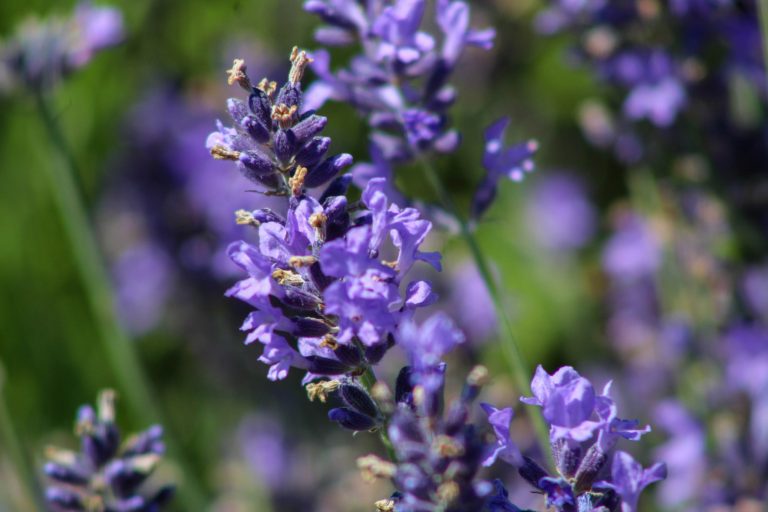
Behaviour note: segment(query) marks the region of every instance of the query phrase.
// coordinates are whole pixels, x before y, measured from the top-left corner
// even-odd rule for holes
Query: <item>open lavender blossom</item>
[[[97,409],[85,404],[78,410],[75,431],[81,441],[81,448],[78,453],[51,447],[47,452],[49,462],[44,465],[44,473],[51,482],[46,491],[46,500],[54,511],[87,511],[96,510],[122,512],[160,512],[169,503],[174,493],[174,486],[168,485],[153,489],[145,483],[161,460],[165,450],[162,426],[155,425],[122,441],[118,427],[115,423],[114,391],[104,390],[99,395]]]
[[[531,458],[521,456],[509,438],[509,428],[512,417],[511,409],[499,410],[491,406],[484,406],[497,438],[497,450],[501,458],[517,467],[521,476],[547,497],[547,505],[561,511],[590,510],[601,507],[611,510],[633,510],[640,490],[654,479],[646,479],[643,485],[628,482],[624,473],[614,468],[614,479],[595,483],[605,471],[613,448],[620,438],[636,441],[651,430],[649,426],[641,428],[636,420],[618,419],[616,403],[609,397],[610,382],[599,395],[590,382],[571,367],[563,367],[550,376],[540,365],[530,385],[534,396],[520,398],[525,403],[541,407],[545,421],[549,424],[551,448],[558,474],[551,475]],[[654,469],[654,474],[660,474],[662,469]],[[491,463],[496,459],[492,456],[487,463]]]
[[[522,181],[527,173],[533,172],[535,166],[532,158],[538,149],[538,144],[534,139],[504,147],[504,136],[511,120],[507,116],[498,120],[486,129],[483,164],[486,174],[474,194],[471,207],[471,217],[475,220],[479,220],[495,199],[499,181],[506,178],[516,182]]]

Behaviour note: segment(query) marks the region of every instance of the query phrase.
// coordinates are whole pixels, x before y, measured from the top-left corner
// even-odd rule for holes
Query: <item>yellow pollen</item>
[[[334,336],[330,334],[326,334],[322,339],[318,346],[323,347],[327,347],[333,350],[337,349],[339,345],[337,340]]]
[[[369,482],[372,482],[379,478],[392,478],[396,472],[396,465],[377,456],[372,454],[357,459],[357,467],[361,472],[363,479]]]
[[[472,386],[483,386],[487,383],[489,375],[488,369],[484,366],[480,365],[476,365],[470,372],[467,378],[467,383]]]
[[[329,394],[339,388],[340,382],[336,380],[329,381],[322,381],[315,383],[310,383],[306,385],[308,399],[312,402],[317,398],[321,403],[325,403]]]
[[[298,196],[301,194],[304,184],[304,183],[308,170],[306,167],[301,166],[297,166],[294,175],[288,180],[290,185],[293,196]]]
[[[377,512],[393,512],[395,509],[395,504],[394,500],[390,499],[383,499],[375,502],[374,505],[376,506]]]
[[[433,450],[440,454],[443,457],[456,457],[460,456],[464,453],[464,449],[457,441],[450,437],[445,435],[438,435],[433,442]]]
[[[317,258],[313,256],[293,256],[289,258],[289,265],[296,268],[307,267],[312,265],[317,262]]]
[[[221,145],[215,145],[210,149],[210,153],[216,160],[230,160],[234,161],[239,160],[240,156],[240,152],[230,150],[225,147]]]
[[[273,120],[277,121],[279,123],[280,127],[285,129],[290,127],[293,123],[294,118],[298,108],[295,104],[289,107],[285,104],[280,104],[273,107],[271,116]]]
[[[299,47],[294,47],[291,53],[290,60],[292,64],[288,78],[291,83],[295,84],[300,82],[306,67],[310,64],[313,60],[306,52],[297,48]]]
[[[318,229],[323,227],[327,221],[327,216],[322,213],[314,213],[309,218],[309,222],[312,227]]]
[[[440,485],[437,490],[437,496],[441,503],[448,504],[454,501],[459,495],[460,490],[458,484],[452,481],[448,481]]]
[[[269,97],[273,95],[277,88],[277,83],[274,81],[270,81],[265,77],[258,83],[257,88],[261,90]]]
[[[299,286],[303,284],[304,282],[303,278],[298,274],[294,272],[287,270],[280,269],[276,269],[272,274],[273,279],[274,279],[281,285],[288,285]]]
[[[259,222],[253,216],[252,212],[242,209],[235,211],[235,218],[236,224],[241,225],[248,225],[259,226]]]
[[[246,73],[247,67],[243,59],[235,59],[233,62],[232,68],[226,71],[228,75],[228,79],[227,81],[228,85],[238,84],[243,88],[250,91],[251,87],[250,80]]]

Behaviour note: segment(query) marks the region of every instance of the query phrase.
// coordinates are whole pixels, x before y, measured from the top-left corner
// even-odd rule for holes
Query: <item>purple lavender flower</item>
[[[621,497],[622,503],[621,508],[622,512],[635,512],[640,494],[649,484],[665,479],[667,475],[666,464],[658,463],[645,470],[629,453],[618,451],[614,454],[612,465],[611,481],[600,482],[601,487],[613,489]]]
[[[505,117],[500,119],[486,129],[483,165],[487,173],[483,180],[478,187],[473,198],[471,209],[471,218],[478,221],[495,199],[498,182],[505,177],[513,181],[521,181],[527,173],[533,171],[534,165],[532,158],[538,148],[537,141],[531,140],[508,147],[504,147],[504,135],[510,122],[509,118]]]
[[[630,281],[654,274],[661,262],[661,246],[647,221],[634,214],[628,214],[619,218],[619,225],[611,239],[607,242],[603,251],[603,266],[610,275],[619,279]]]
[[[87,405],[78,410],[75,432],[81,440],[81,449],[79,453],[56,449],[52,449],[48,456],[50,460],[44,467],[44,472],[52,483],[46,490],[46,499],[54,511],[62,511],[99,509],[119,511],[158,512],[166,507],[173,496],[174,488],[168,485],[152,490],[147,490],[147,480],[160,461],[165,451],[162,426],[156,425],[121,442],[120,432],[115,423],[114,392],[106,389],[99,394],[97,410]]]
[[[236,160],[243,173],[263,186],[266,193],[289,195],[285,218],[265,209],[239,212],[240,222],[258,228],[258,247],[240,241],[230,246],[230,257],[249,275],[227,292],[256,308],[241,327],[249,333],[245,343],[259,342],[265,346],[260,360],[270,365],[269,379],[284,379],[290,366],[307,370],[305,383],[320,377],[358,376],[378,361],[393,344],[392,338],[402,320],[407,320],[415,309],[431,304],[436,299],[427,281],[402,282],[415,262],[424,261],[439,269],[439,254],[419,250],[432,226],[413,208],[401,208],[391,202],[386,193],[389,188],[384,178],[371,179],[362,194],[361,208],[351,209],[344,194],[349,180],[334,180],[318,200],[306,193],[306,188],[318,187],[331,179],[352,159],[347,154],[322,160],[330,141],[314,135],[326,124],[324,118],[309,113],[293,125],[302,96],[299,79],[309,57],[295,49],[289,81],[280,91],[268,117],[270,93],[252,87],[250,107],[231,99],[229,105],[235,119],[252,119],[270,129],[256,133],[241,122],[240,128],[221,128],[207,139],[213,156]],[[231,73],[234,81],[251,88],[242,63],[237,62]],[[405,284],[405,295],[400,294],[400,284]],[[261,84],[269,91],[277,87]],[[285,142],[290,148],[280,149]]]
[[[330,67],[330,58],[326,52],[317,52],[313,68],[321,79],[307,91],[306,108],[316,109],[329,99],[349,103],[365,115],[376,132],[370,137],[386,160],[403,160],[432,149],[443,152],[452,152],[459,143],[458,134],[448,126],[447,111],[457,95],[448,82],[452,71],[467,45],[487,49],[491,47],[495,34],[494,30],[472,30],[469,23],[469,5],[459,0],[438,0],[435,11],[437,25],[442,33],[441,40],[423,30],[427,2],[423,0],[397,0],[389,4],[379,0],[369,0],[364,3],[340,0],[309,0],[304,4],[307,11],[319,16],[326,24],[315,33],[318,42],[332,46],[358,43],[363,51],[351,60],[348,68],[334,73]]]
[[[512,408],[498,409],[484,402],[481,406],[487,415],[489,424],[493,427],[496,438],[496,445],[493,450],[483,462],[483,466],[490,466],[499,458],[510,464],[518,466],[522,465],[522,456],[518,448],[510,438],[510,427],[514,412]]]
[[[496,496],[492,494],[493,487],[490,483],[477,478],[477,473],[490,448],[485,444],[476,427],[468,422],[470,405],[478,393],[488,371],[483,368],[477,368],[470,373],[460,399],[452,403],[444,414],[441,410],[432,408],[423,398],[432,392],[424,392],[420,380],[411,392],[399,396],[413,396],[413,403],[400,402],[388,426],[388,433],[397,458],[397,463],[386,463],[368,458],[368,468],[379,470],[375,476],[390,477],[398,491],[391,500],[396,510],[413,511],[429,510],[466,511],[486,510],[497,511],[518,509],[504,503],[505,493],[497,488]],[[442,403],[442,396],[435,396],[433,401]],[[442,388],[437,393],[442,394]]]
[[[659,485],[658,493],[659,501],[663,506],[673,508],[692,502],[703,495],[708,464],[706,454],[706,434],[701,424],[679,403],[673,400],[666,400],[658,405],[655,412],[656,422],[670,435],[669,439],[655,450],[655,459],[664,460],[669,469],[669,477]]]
[[[527,457],[522,457],[509,440],[509,421],[511,417],[511,409],[500,410],[484,405],[497,437],[497,450],[512,456],[502,459],[509,460],[518,467],[519,474],[532,485],[547,496],[547,505],[561,511],[590,510],[604,506],[609,510],[614,510],[619,504],[612,489],[601,483],[599,487],[595,482],[609,461],[609,453],[620,438],[636,441],[650,431],[650,427],[638,428],[638,421],[618,419],[616,403],[609,396],[610,382],[598,396],[589,380],[580,376],[572,367],[563,367],[550,376],[540,365],[531,383],[533,397],[520,399],[525,403],[542,407],[544,418],[550,426],[551,447],[559,476],[551,476],[533,460]],[[628,496],[626,504],[632,506],[634,497]],[[495,458],[492,454],[488,461],[492,463]],[[621,480],[616,480],[617,485],[623,485]]]
[[[541,175],[541,180],[534,183],[526,209],[526,216],[533,236],[541,246],[551,251],[570,251],[581,248],[591,240],[595,232],[596,216],[594,208],[586,196],[583,183],[569,174],[551,174]]]
[[[122,16],[118,9],[107,7],[95,7],[89,2],[81,2],[70,17],[52,17],[46,20],[31,18],[19,25],[14,36],[0,45],[0,76],[6,75],[9,82],[8,86],[23,87],[39,89],[55,85],[62,77],[87,64],[97,52],[120,43],[124,38]]]

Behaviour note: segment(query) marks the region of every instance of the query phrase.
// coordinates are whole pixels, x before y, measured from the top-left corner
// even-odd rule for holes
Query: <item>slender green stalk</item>
[[[4,375],[2,365],[0,365],[0,436],[5,451],[8,455],[15,470],[16,475],[23,489],[29,504],[34,505],[37,510],[45,510],[45,505],[42,498],[42,492],[39,483],[28,459],[26,451],[22,445],[14,426],[13,419],[9,412],[5,399]]]
[[[70,242],[76,266],[101,340],[122,393],[136,416],[148,423],[155,421],[163,423],[161,411],[152,393],[133,344],[117,320],[110,281],[86,211],[85,202],[77,186],[78,171],[75,159],[47,99],[40,90],[35,95],[38,112],[53,145],[63,161],[61,166],[45,166],[55,201],[67,236]],[[187,479],[190,474],[182,469],[186,482],[181,486],[180,494],[190,509],[201,510],[202,497],[195,482]],[[174,448],[172,438],[167,441],[177,459],[181,460],[181,452]]]
[[[461,214],[433,167],[423,158],[418,159],[429,182],[443,206],[458,222],[461,235],[469,249],[476,266],[492,301],[502,332],[502,339],[501,346],[506,361],[510,368],[515,384],[521,393],[530,392],[529,381],[531,371],[526,363],[517,343],[512,323],[505,305],[505,298],[494,279],[488,262],[467,222]],[[547,428],[540,413],[527,409],[527,413],[531,419],[543,453],[548,454],[549,438]]]
[[[763,54],[766,77],[768,79],[768,0],[757,0],[759,12],[763,47]]]

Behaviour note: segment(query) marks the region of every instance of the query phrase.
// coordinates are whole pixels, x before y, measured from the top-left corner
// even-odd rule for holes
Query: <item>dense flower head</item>
[[[470,372],[460,398],[443,409],[443,389],[427,389],[412,368],[405,367],[398,378],[395,409],[387,428],[395,458],[394,463],[387,463],[388,470],[375,475],[390,478],[398,491],[389,499],[396,512],[418,512],[499,510],[505,496],[489,482],[478,478],[482,463],[494,449],[487,444],[478,427],[469,421],[472,403],[480,391],[480,387],[487,376],[487,369],[478,366]],[[438,402],[441,407],[433,407]]]
[[[38,89],[52,86],[65,75],[86,65],[97,52],[115,45],[123,41],[124,33],[122,14],[114,7],[95,7],[88,1],[78,3],[71,15],[67,17],[54,17],[44,20],[30,18],[19,26],[14,36],[0,44],[0,90],[6,87],[26,87]],[[9,83],[1,83],[4,78]]]
[[[427,32],[427,0],[397,0],[391,3],[380,0],[307,0],[304,5],[307,11],[319,16],[325,24],[316,31],[316,39],[322,44],[332,46],[359,44],[362,52],[351,59],[347,68],[335,72],[331,70],[329,53],[322,51],[316,52],[313,68],[320,78],[307,92],[307,108],[316,108],[329,99],[348,103],[366,115],[374,133],[371,138],[387,160],[406,160],[421,152],[433,149],[442,152],[452,152],[459,143],[458,133],[449,126],[447,113],[456,96],[455,89],[447,82],[466,46],[473,46],[488,49],[492,46],[495,33],[492,29],[478,30],[470,28],[470,9],[467,3],[457,0],[438,0],[434,8],[434,20],[440,32],[440,36]]]
[[[249,93],[247,102],[233,98],[228,100],[227,107],[235,125],[227,128],[219,121],[217,131],[209,135],[206,145],[214,158],[235,161],[241,172],[258,187],[257,191],[270,195],[299,196],[305,188],[315,188],[327,184],[344,168],[353,162],[350,154],[341,154],[325,157],[331,142],[330,138],[319,136],[327,122],[327,118],[317,115],[312,111],[300,112],[303,95],[300,81],[306,68],[312,60],[308,54],[295,48],[290,56],[292,65],[288,80],[278,91],[277,84],[266,79],[254,85],[247,74],[247,66],[243,60],[237,58],[229,72],[229,84],[238,84]]]
[[[609,397],[610,383],[598,394],[589,380],[581,376],[571,367],[562,367],[551,376],[539,365],[531,384],[533,396],[520,398],[525,403],[541,407],[545,421],[549,424],[551,447],[558,475],[551,475],[531,458],[522,456],[510,439],[511,409],[498,409],[489,405],[483,405],[497,438],[496,450],[486,462],[491,465],[497,456],[517,467],[521,476],[546,496],[548,506],[560,511],[591,510],[604,507],[608,510],[634,510],[639,492],[646,485],[655,480],[650,476],[641,482],[629,479],[626,472],[613,465],[614,477],[596,484],[597,478],[605,473],[610,464],[610,453],[620,438],[636,441],[651,430],[649,426],[641,428],[636,420],[618,419],[616,403]],[[663,465],[657,465],[651,470],[654,475],[661,475]],[[627,462],[622,458],[619,463]]]
[[[291,366],[307,370],[305,383],[320,377],[360,376],[395,344],[393,336],[402,320],[408,319],[415,309],[431,304],[436,298],[428,281],[407,280],[406,275],[418,260],[440,269],[440,254],[420,250],[432,225],[414,208],[400,208],[387,195],[389,188],[384,177],[369,180],[358,203],[350,204],[345,194],[351,182],[350,176],[334,177],[352,158],[344,154],[322,160],[331,140],[316,136],[327,121],[314,113],[297,114],[302,97],[299,79],[311,57],[295,49],[288,81],[272,101],[276,86],[262,82],[261,89],[252,87],[242,62],[236,61],[229,78],[251,92],[249,106],[231,99],[228,105],[236,121],[241,120],[239,128],[222,128],[210,135],[207,144],[214,157],[235,160],[245,175],[260,185],[266,194],[286,196],[287,210],[284,216],[266,208],[237,212],[238,223],[252,226],[258,231],[258,244],[234,242],[228,251],[231,258],[248,276],[226,292],[256,308],[243,323],[247,344],[257,341],[265,346],[260,360],[270,366],[269,379],[284,379]],[[313,195],[307,190],[329,183],[324,189]],[[251,121],[264,129],[248,131]],[[290,149],[280,150],[287,143]]]
[[[49,449],[47,455],[50,460],[44,467],[44,473],[51,482],[46,491],[46,499],[54,511],[84,511],[96,510],[108,512],[160,512],[171,499],[175,489],[168,485],[153,489],[144,484],[160,462],[165,450],[162,426],[156,425],[123,441],[115,421],[114,399],[116,394],[109,389],[100,393],[96,410],[87,404],[78,410],[75,431],[81,441],[81,449],[77,453],[56,448]]]

